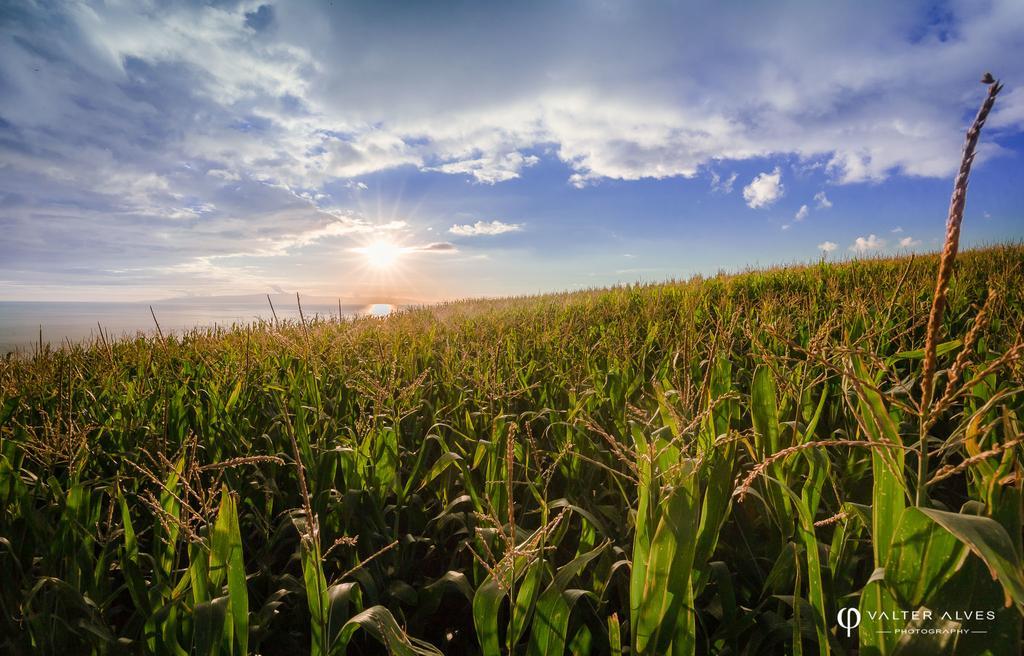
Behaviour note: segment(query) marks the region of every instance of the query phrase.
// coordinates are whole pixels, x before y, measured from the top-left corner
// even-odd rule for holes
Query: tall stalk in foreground
[[[987,95],[966,135],[959,172],[955,180],[947,219],[945,243],[940,259],[935,289],[926,332],[925,352],[921,380],[922,395],[919,410],[920,439],[919,444],[918,476],[916,490],[916,505],[920,506],[927,500],[926,483],[928,468],[928,418],[933,398],[939,333],[946,304],[946,296],[957,253],[970,172],[981,131],[1003,85],[990,74],[986,72],[981,81],[989,85]]]

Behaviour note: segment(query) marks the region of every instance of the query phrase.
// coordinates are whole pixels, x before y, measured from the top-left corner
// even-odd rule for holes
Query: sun
[[[389,269],[394,267],[403,253],[403,248],[391,242],[383,240],[379,240],[357,249],[362,254],[366,260],[367,264],[373,268],[381,270]]]

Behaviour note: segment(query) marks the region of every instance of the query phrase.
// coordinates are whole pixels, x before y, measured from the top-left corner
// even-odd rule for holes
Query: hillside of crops
[[[927,399],[922,390],[927,322],[936,284],[937,256],[823,263],[670,283],[501,300],[461,302],[400,312],[384,319],[287,322],[50,348],[0,361],[0,652],[11,654],[663,654],[1020,654],[1024,587],[1022,540],[1024,248],[1013,244],[961,253],[950,284]],[[859,626],[848,632],[836,619],[859,608]]]

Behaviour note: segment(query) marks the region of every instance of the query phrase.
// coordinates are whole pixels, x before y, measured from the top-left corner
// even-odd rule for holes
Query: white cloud
[[[437,171],[450,174],[469,174],[478,182],[488,184],[494,184],[517,178],[523,168],[535,165],[540,159],[536,156],[524,156],[520,153],[515,151],[495,156],[489,156],[458,160],[434,167],[428,167],[424,170]]]
[[[810,211],[807,205],[803,204],[796,213],[794,217],[795,221],[802,221],[808,216]]]
[[[781,172],[778,166],[771,173],[765,172],[758,175],[743,190],[743,196],[748,206],[755,209],[770,206],[784,195],[784,188],[781,182]]]
[[[836,250],[838,246],[835,242],[825,241],[817,245],[817,248],[825,253],[830,253]]]
[[[478,221],[473,224],[453,225],[449,229],[450,233],[460,236],[484,236],[504,234],[504,233],[522,231],[523,224],[512,223],[512,224],[496,220],[488,222]]]
[[[296,234],[287,234],[277,238],[262,241],[263,246],[251,251],[235,252],[223,255],[210,256],[211,259],[230,257],[263,256],[279,256],[288,254],[290,251],[312,245],[326,239],[356,234],[371,234],[392,232],[404,229],[408,225],[403,221],[394,221],[379,225],[371,223],[359,217],[342,215],[333,217],[324,225],[312,228]]]
[[[570,175],[568,182],[574,187],[578,189],[582,189],[588,186],[588,182],[587,178],[583,175],[578,173],[574,173]]]
[[[904,229],[900,226],[895,226],[891,231],[891,233],[895,234],[902,233]]]
[[[342,178],[350,178],[404,165],[422,166],[423,158],[399,136],[374,129],[353,140],[327,138],[321,143],[325,153],[316,159],[317,163],[322,162],[322,170],[330,176]]]
[[[211,169],[206,172],[208,176],[227,181],[238,181],[242,178],[235,172],[222,169]]]
[[[727,178],[723,179],[721,177],[717,172],[711,171],[711,187],[713,191],[728,194],[732,192],[734,184],[739,174],[733,171]]]
[[[820,191],[813,197],[816,202],[816,207],[819,209],[826,209],[830,208],[834,205],[827,197],[826,193],[824,191]]]
[[[916,240],[909,236],[902,238],[899,242],[899,246],[902,248],[910,248],[921,244],[921,240]]]
[[[850,247],[850,250],[859,254],[864,254],[880,250],[886,246],[886,241],[878,237],[874,234],[871,234],[867,237],[857,237],[854,242]]]

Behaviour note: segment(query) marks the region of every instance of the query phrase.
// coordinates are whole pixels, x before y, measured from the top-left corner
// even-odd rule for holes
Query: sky
[[[399,298],[417,301],[532,293],[685,277],[766,265],[934,250],[939,246],[965,129],[984,96],[981,74],[989,70],[1006,83],[979,146],[963,230],[965,246],[1024,240],[1024,4],[1020,0],[956,2],[442,2],[245,1],[193,2],[0,0],[0,300],[126,300],[293,291],[322,296]]]

